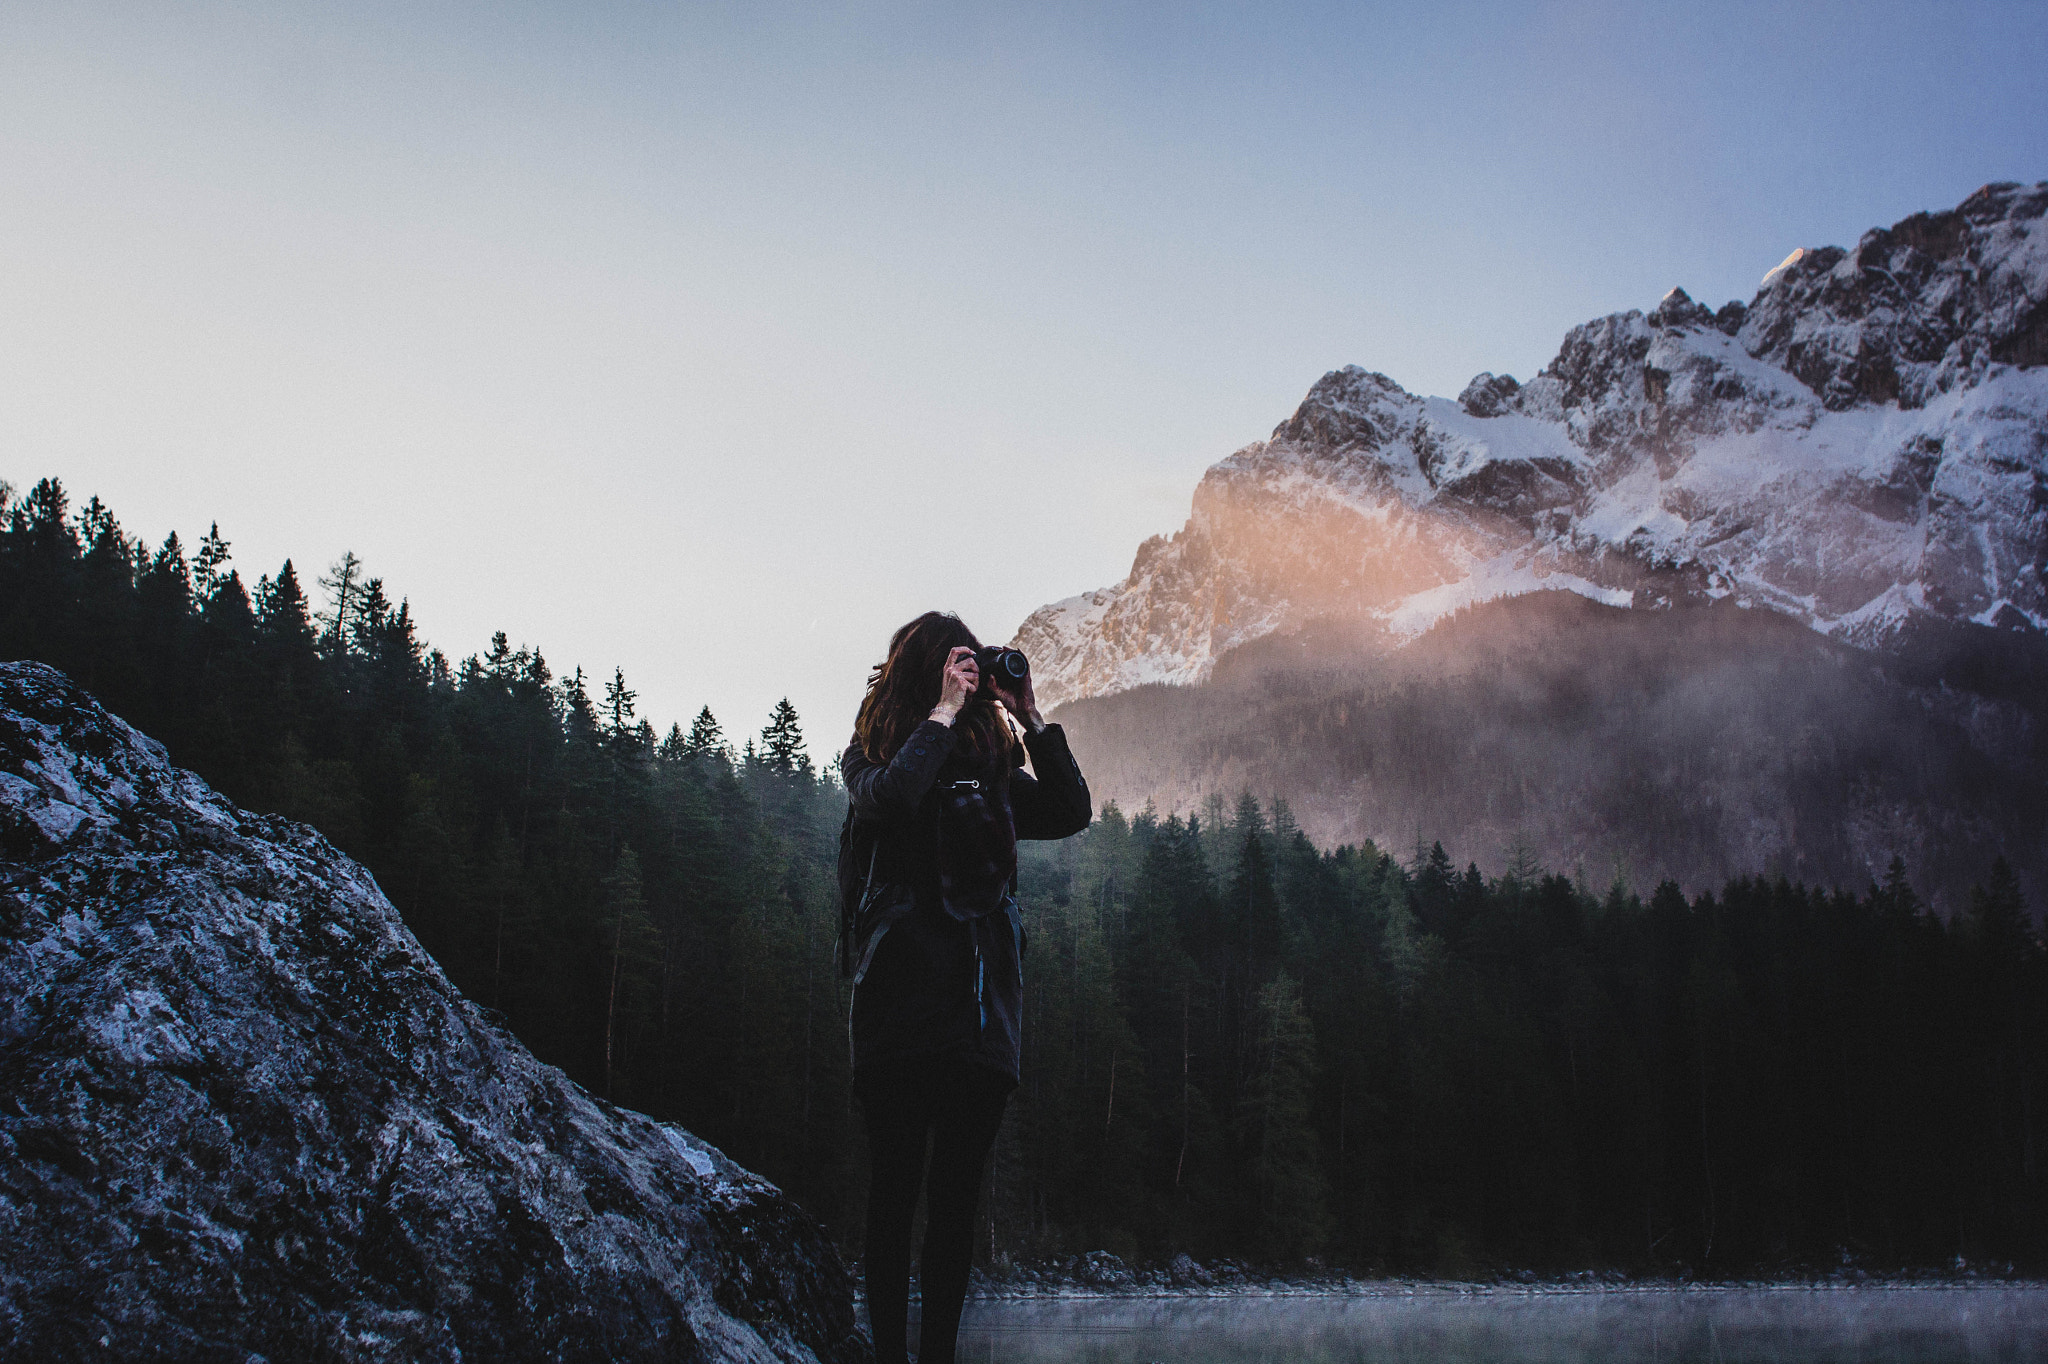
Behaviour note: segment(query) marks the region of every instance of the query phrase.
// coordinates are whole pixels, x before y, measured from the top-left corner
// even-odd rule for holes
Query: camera
[[[1020,688],[1029,675],[1029,665],[1025,655],[1016,649],[991,645],[977,650],[975,658],[981,676],[977,694],[992,695],[991,684],[998,683],[1013,692]]]

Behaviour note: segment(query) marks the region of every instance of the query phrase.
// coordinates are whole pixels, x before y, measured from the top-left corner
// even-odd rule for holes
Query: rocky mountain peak
[[[1470,415],[1483,418],[1496,417],[1511,409],[1521,384],[1511,375],[1495,375],[1490,372],[1482,372],[1473,379],[1459,395],[1458,404]]]
[[[1726,597],[1788,613],[1828,635],[1879,647],[1913,616],[2048,630],[2048,375],[2048,184],[1987,186],[1949,212],[1916,214],[1844,248],[1801,249],[1768,274],[1754,299],[1711,310],[1676,288],[1648,312],[1621,312],[1572,327],[1545,370],[1527,382],[1481,373],[1454,402],[1409,394],[1386,375],[1350,365],[1322,376],[1288,420],[1207,472],[1183,531],[1148,544],[1125,582],[1040,609],[1015,636],[1036,662],[1041,696],[1055,703],[1153,681],[1200,682],[1224,650],[1317,620],[1344,620],[1397,648],[1464,604],[1553,586],[1622,606]]]
[[[1386,375],[1350,365],[1330,372],[1314,384],[1292,417],[1276,426],[1270,439],[1321,448],[1334,453],[1375,449],[1391,437],[1399,424],[1384,407],[1388,399],[1407,398],[1405,391]]]
[[[682,1129],[597,1101],[535,1058],[456,992],[364,870],[306,827],[236,808],[46,665],[0,663],[0,1226],[0,1354],[19,1359],[640,1360],[850,1361],[872,1357],[854,1325],[850,1279],[821,1228],[771,1186]]]
[[[1673,287],[1647,316],[1646,321],[1652,328],[1663,329],[1712,326],[1715,318],[1713,311],[1694,301],[1682,287]]]
[[[1738,335],[1749,355],[1790,372],[1816,393],[1831,412],[1865,403],[1923,407],[1936,395],[1980,381],[1994,362],[2025,368],[2048,362],[2048,183],[1986,185],[1949,212],[1917,213],[1887,228],[1873,228],[1849,251],[1836,246],[1800,251],[1767,277]]]

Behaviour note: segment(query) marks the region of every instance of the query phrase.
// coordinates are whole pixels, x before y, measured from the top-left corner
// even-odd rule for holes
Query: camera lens
[[[1029,670],[1028,660],[1019,650],[1001,647],[988,647],[977,652],[977,661],[982,672],[984,688],[992,680],[1000,680],[1007,684],[1019,682],[1028,676]]]

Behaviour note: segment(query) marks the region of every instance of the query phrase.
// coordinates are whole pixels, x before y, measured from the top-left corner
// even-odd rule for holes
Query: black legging
[[[926,1228],[921,1257],[922,1303],[919,1364],[952,1364],[971,1260],[973,1225],[982,1174],[1012,1084],[994,1071],[953,1060],[862,1076],[856,1084],[869,1144],[871,1171],[865,1246],[865,1286],[877,1364],[904,1364],[907,1359],[907,1307],[911,1230],[921,1183],[926,1193]],[[927,1138],[930,1144],[929,1172],[926,1168]]]

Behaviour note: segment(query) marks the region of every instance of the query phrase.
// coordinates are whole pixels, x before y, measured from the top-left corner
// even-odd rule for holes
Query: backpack
[[[859,913],[871,884],[881,841],[877,830],[869,844],[865,867],[861,865],[859,844],[865,840],[856,832],[857,824],[850,799],[838,845],[837,874],[839,894],[839,930],[836,955],[838,970],[842,978],[850,978],[854,975],[858,946],[857,937]]]

